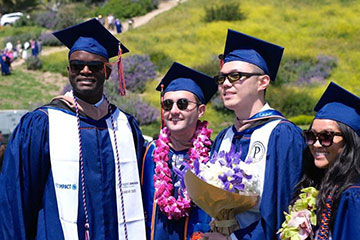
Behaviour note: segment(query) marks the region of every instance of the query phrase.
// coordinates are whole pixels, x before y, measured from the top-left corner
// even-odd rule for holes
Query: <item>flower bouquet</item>
[[[284,212],[285,216],[285,220],[278,232],[281,239],[292,240],[304,240],[308,238],[313,239],[313,232],[312,225],[316,225],[316,199],[318,192],[315,188],[309,187],[301,190],[302,193],[299,195],[299,199],[295,202],[293,206],[289,206],[289,213]]]
[[[198,161],[194,161],[193,168],[187,168],[184,176],[184,180],[187,191],[192,201],[215,219],[210,224],[212,231],[218,232],[228,236],[234,231],[239,229],[235,216],[239,213],[247,210],[255,206],[259,198],[259,181],[257,175],[251,167],[251,160],[243,161],[240,158],[241,153],[236,153],[233,146],[229,153],[222,152],[216,153],[205,163]]]

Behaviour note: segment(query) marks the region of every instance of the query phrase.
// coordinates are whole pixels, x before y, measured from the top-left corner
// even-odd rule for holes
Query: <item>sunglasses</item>
[[[232,72],[228,74],[220,74],[213,77],[213,78],[218,85],[220,85],[224,83],[227,78],[230,82],[231,83],[233,83],[239,80],[244,80],[253,76],[257,76],[264,75],[263,73],[255,73],[237,72]]]
[[[338,132],[328,131],[323,131],[319,133],[316,133],[310,130],[307,130],[303,131],[303,134],[307,145],[313,145],[318,140],[320,144],[324,147],[329,147],[333,144],[333,140],[334,136],[342,136],[342,133]]]
[[[100,61],[93,61],[87,62],[79,60],[74,60],[70,61],[70,68],[72,72],[76,73],[80,73],[84,68],[86,65],[90,70],[92,72],[99,72],[102,70],[104,70],[105,63]]]
[[[185,98],[182,98],[177,100],[176,104],[179,110],[186,110],[188,107],[190,102],[191,103],[195,103],[197,107],[198,106],[202,104],[196,102],[190,101],[189,100]],[[170,111],[172,109],[174,102],[174,101],[170,99],[167,99],[162,102],[162,108],[166,111]]]

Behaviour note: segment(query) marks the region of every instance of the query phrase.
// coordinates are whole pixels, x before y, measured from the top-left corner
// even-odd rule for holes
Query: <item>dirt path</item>
[[[167,11],[181,3],[187,1],[185,0],[165,0],[160,3],[157,9],[150,12],[145,15],[136,17],[133,18],[134,21],[133,28],[136,28],[141,26],[147,23],[153,18],[158,15],[166,11]],[[66,47],[62,46],[60,47],[56,47],[46,48],[39,54],[42,56],[46,56],[56,52],[62,51],[66,49]],[[26,62],[22,59],[17,59],[11,64],[13,69],[15,69],[19,66]],[[126,32],[129,28],[129,26],[128,21],[126,21],[122,23],[123,28],[123,32]],[[112,31],[113,34],[116,34],[116,32]]]
[[[154,10],[150,12],[145,15],[133,18],[134,22],[133,27],[136,28],[141,26],[145,24],[151,20],[151,19],[160,14],[171,9],[172,8],[176,6],[182,2],[184,2],[184,0],[181,1],[177,0],[167,0],[163,1],[159,4],[158,9]],[[129,27],[128,24],[128,22],[122,23],[124,31],[127,31]]]

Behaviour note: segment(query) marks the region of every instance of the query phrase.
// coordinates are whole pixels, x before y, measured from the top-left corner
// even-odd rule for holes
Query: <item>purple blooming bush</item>
[[[321,84],[326,82],[325,80],[330,76],[332,69],[336,67],[337,63],[335,58],[331,56],[319,55],[316,59],[306,58],[300,58],[302,59],[294,58],[287,58],[285,57],[277,75],[276,81],[273,84],[279,86],[288,83],[292,83],[296,85],[315,84]]]
[[[42,40],[42,45],[45,46],[60,46],[63,44],[51,33],[44,33],[40,35],[39,38],[40,39]]]
[[[116,105],[122,110],[132,115],[133,115],[140,125],[147,125],[152,123],[156,121],[156,120],[159,115],[159,111],[150,105],[144,102],[135,94],[128,94],[127,96],[119,97],[117,101],[116,100]]]
[[[133,56],[126,57],[122,59],[126,86],[127,90],[137,93],[141,93],[145,91],[146,84],[149,80],[153,80],[156,76],[155,72],[156,68],[154,64],[151,61],[148,55],[131,55]],[[113,64],[112,71],[110,78],[113,81],[117,83],[118,81],[118,69],[117,64]],[[119,87],[118,84],[115,84],[115,87],[118,91]]]
[[[138,95],[127,91],[126,96],[121,96],[119,93],[119,85],[118,81],[105,81],[105,94],[109,99],[113,103],[117,106],[122,110],[134,116],[140,125],[147,125],[156,122],[159,115],[159,111],[158,110],[142,100]]]
[[[316,63],[311,66],[308,70],[301,72],[299,78],[296,83],[298,85],[303,85],[321,83],[319,84],[326,83],[326,78],[330,77],[331,70],[336,67],[337,63],[335,58],[331,56],[321,55],[320,54],[317,58]]]
[[[54,11],[49,10],[41,12],[34,16],[34,23],[38,26],[43,27],[49,29],[54,29],[57,23],[57,13]]]

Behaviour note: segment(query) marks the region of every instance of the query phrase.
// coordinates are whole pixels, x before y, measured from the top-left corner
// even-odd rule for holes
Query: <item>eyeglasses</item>
[[[70,61],[70,67],[71,71],[75,73],[79,73],[83,70],[85,66],[88,66],[91,72],[99,72],[104,69],[104,67],[105,63],[100,61],[93,61],[87,62],[79,60],[74,60]]]
[[[231,83],[232,83],[239,80],[244,80],[253,76],[257,76],[264,75],[263,73],[255,73],[237,72],[230,72],[232,73],[224,74],[220,74],[213,77],[216,83],[219,85],[223,84],[227,78]]]
[[[311,145],[315,144],[316,141],[319,140],[319,143],[324,147],[329,147],[333,144],[333,140],[334,136],[342,136],[342,133],[338,132],[328,131],[323,131],[319,133],[316,133],[311,130],[307,130],[303,131],[303,134],[307,145]]]
[[[185,98],[182,98],[177,100],[176,104],[179,110],[186,110],[188,107],[190,102],[191,103],[195,103],[197,107],[198,105],[199,107],[200,103],[194,102],[189,100]],[[172,109],[174,102],[174,101],[170,99],[167,99],[162,102],[162,108],[166,111],[170,111]]]

